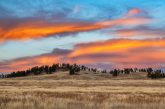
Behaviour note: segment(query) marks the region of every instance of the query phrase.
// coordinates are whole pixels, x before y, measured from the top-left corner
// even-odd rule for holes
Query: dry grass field
[[[165,109],[165,80],[163,79],[155,80],[151,80],[146,78],[146,74],[142,73],[136,73],[128,75],[121,75],[118,77],[113,77],[109,74],[105,74],[88,72],[82,72],[77,75],[70,76],[67,71],[48,75],[31,76],[17,78],[5,79],[0,79],[0,109]]]

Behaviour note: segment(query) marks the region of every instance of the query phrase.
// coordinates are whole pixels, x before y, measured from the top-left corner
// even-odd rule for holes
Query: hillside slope
[[[67,71],[62,71],[58,72],[51,74],[34,75],[23,77],[12,78],[10,79],[29,80],[66,80],[70,79],[77,80],[105,80],[110,79],[115,80],[136,79],[148,79],[147,77],[147,73],[140,73],[142,72],[127,74],[120,74],[119,76],[115,77],[114,78],[111,74],[107,73],[103,73],[97,72],[98,73],[92,72],[82,71],[74,75],[69,75],[69,72]]]

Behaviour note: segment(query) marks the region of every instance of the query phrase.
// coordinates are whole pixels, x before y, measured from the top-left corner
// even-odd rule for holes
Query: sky
[[[100,0],[0,0],[0,72],[11,72],[19,70],[24,70],[35,66],[48,65],[55,63],[73,63],[105,69],[136,67],[140,68],[144,67],[165,68],[165,16],[164,12],[165,8],[165,0]]]

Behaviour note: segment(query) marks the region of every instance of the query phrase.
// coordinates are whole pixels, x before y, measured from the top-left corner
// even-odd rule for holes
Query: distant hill
[[[107,79],[115,80],[119,80],[140,79],[148,79],[147,77],[147,73],[139,72],[128,74],[120,74],[119,76],[115,77],[108,73],[95,72],[87,71],[81,71],[77,73],[74,75],[69,75],[69,71],[61,71],[51,74],[47,74],[35,75],[31,75],[23,77],[15,78],[8,78],[11,79],[28,80],[69,80],[67,79],[72,80],[109,80]]]
[[[1,73],[0,78],[7,78],[26,77],[37,77],[40,79],[44,78],[48,76],[48,78],[63,79],[87,79],[85,80],[92,79],[140,79],[153,78],[151,79],[165,78],[165,73],[161,70],[159,69],[155,70],[151,68],[140,68],[142,69],[134,68],[115,69],[109,71],[107,70],[101,70],[101,71],[96,68],[90,68],[83,65],[72,64],[64,63],[60,64],[58,63],[50,66],[46,65],[41,66],[37,66],[30,68],[26,70],[21,71],[13,72],[9,74],[2,74]],[[41,74],[41,78],[40,76]]]

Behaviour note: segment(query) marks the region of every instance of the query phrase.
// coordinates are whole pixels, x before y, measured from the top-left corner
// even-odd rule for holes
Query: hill
[[[78,72],[74,75],[70,75],[69,72],[70,71],[58,71],[60,72],[51,73],[53,74],[48,74],[44,73],[39,75],[31,75],[23,77],[13,78],[11,79],[22,80],[110,80],[108,79],[115,80],[126,80],[131,79],[138,80],[136,79],[141,80],[149,79],[147,77],[147,73],[141,72],[136,72],[128,74],[121,74],[116,77],[113,77],[112,74],[108,73],[95,72],[89,71],[82,71]]]
[[[145,77],[152,78],[152,79],[165,78],[165,74],[161,69],[157,69],[155,70],[152,68],[139,68],[141,69],[135,68],[131,68],[117,69],[109,70],[111,71],[103,70],[101,71],[96,68],[90,68],[83,65],[72,64],[64,63],[60,64],[59,63],[51,65],[36,66],[25,70],[13,72],[5,75],[3,74],[0,75],[0,78],[7,78],[22,77],[34,75],[52,74],[57,74],[62,71],[69,71],[68,75],[72,75],[73,76],[70,78],[74,79],[73,77],[74,77],[73,75],[80,75],[75,77],[78,77],[76,78],[75,79],[87,78],[85,79],[104,79],[111,78],[111,74],[113,77],[117,77],[117,79],[123,79],[123,78],[127,79],[145,79]],[[68,76],[69,78],[71,77],[64,74],[59,73],[60,75],[64,75],[62,77],[67,79]],[[89,75],[84,75],[84,74],[88,74]],[[118,78],[121,77],[123,77],[122,78]],[[59,75],[55,75],[57,76]],[[100,74],[101,73],[103,74]]]

